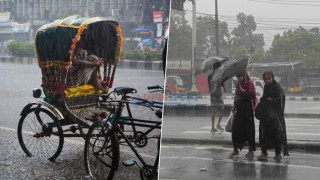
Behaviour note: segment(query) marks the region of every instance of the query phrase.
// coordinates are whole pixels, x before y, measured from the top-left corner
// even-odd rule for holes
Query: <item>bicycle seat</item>
[[[118,87],[114,89],[114,91],[115,93],[124,95],[128,94],[132,94],[137,93],[137,90],[135,88],[123,87]]]

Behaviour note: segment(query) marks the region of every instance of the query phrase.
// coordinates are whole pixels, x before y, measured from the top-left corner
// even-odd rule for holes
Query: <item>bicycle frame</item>
[[[111,115],[109,118],[113,119],[113,122],[111,123],[112,127],[111,129],[117,134],[119,134],[130,148],[142,164],[144,166],[150,166],[152,165],[148,165],[132,143],[133,143],[125,134],[125,133],[120,127],[120,125],[130,125],[134,127],[146,127],[151,128],[144,134],[149,134],[152,130],[157,129],[161,129],[161,121],[157,122],[149,120],[137,119],[136,118],[124,117],[122,116],[122,112],[125,106],[129,107],[130,102],[130,101],[126,100],[129,99],[129,96],[123,95],[124,97],[121,98],[121,100],[115,101],[110,101],[104,102],[108,105],[110,105],[116,107],[113,112],[114,112],[113,118]],[[159,160],[159,145],[157,154],[156,159],[152,167],[155,172],[158,168]],[[151,107],[152,106],[152,102],[139,98],[132,98],[138,100],[142,100],[142,104],[147,107]],[[107,124],[111,121],[106,121],[106,126]],[[159,135],[158,144],[160,141],[160,137]],[[122,121],[124,120],[129,120],[127,121]],[[160,107],[158,106],[153,106],[156,107]],[[142,170],[144,169],[140,167]],[[130,107],[129,110],[131,113],[130,109]]]

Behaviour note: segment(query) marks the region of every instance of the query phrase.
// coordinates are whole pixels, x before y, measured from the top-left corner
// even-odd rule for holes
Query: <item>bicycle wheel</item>
[[[157,180],[158,178],[158,169],[160,154],[160,147],[161,133],[158,138],[157,147],[157,156],[155,160],[154,166],[148,165],[143,166],[140,170],[140,178],[143,180]]]
[[[101,123],[97,122],[92,125],[89,129],[88,133],[86,137],[84,153],[85,165],[87,173],[94,179],[112,179],[115,173],[118,168],[119,162],[119,143],[116,135],[114,131]]]
[[[49,110],[42,108],[30,108],[27,112],[22,115],[19,121],[18,128],[18,138],[20,145],[25,153],[29,156],[35,156],[41,158],[45,158],[51,161],[53,161],[58,157],[62,150],[64,141],[63,132],[61,127],[56,117]]]
[[[143,180],[157,180],[158,178],[158,173],[156,169],[155,168],[155,167],[148,165],[144,166],[140,169],[140,178]]]

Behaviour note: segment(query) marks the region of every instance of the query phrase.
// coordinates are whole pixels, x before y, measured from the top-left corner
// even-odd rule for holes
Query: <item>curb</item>
[[[207,105],[185,105],[169,106],[165,105],[164,108],[164,116],[179,116],[184,117],[182,116],[195,117],[200,117],[211,116],[211,106]],[[285,113],[285,117],[292,118],[319,118],[320,120],[320,114],[299,113],[298,113]],[[229,116],[232,106],[233,105],[224,105],[224,116]]]
[[[118,65],[119,68],[129,69],[133,69],[150,70],[157,70],[162,71],[163,69],[162,65],[162,61],[146,61],[128,60],[120,60],[119,64]]]
[[[301,97],[289,96],[291,97],[286,97],[286,100],[293,101],[320,101],[320,97]],[[223,99],[234,99],[234,96],[224,96]]]
[[[162,65],[162,61],[145,61],[127,60],[120,60],[119,65],[118,63],[118,68],[131,69],[147,70],[151,70],[162,71],[163,69]],[[37,63],[37,59],[36,58],[18,57],[0,57],[0,63],[4,63],[23,64],[35,64]]]
[[[35,58],[19,57],[0,57],[0,62],[2,63],[6,63],[21,64],[35,64],[37,63],[37,59]]]
[[[218,139],[194,139],[178,138],[174,138],[162,137],[161,142],[161,144],[182,144],[186,145],[190,144],[195,145],[222,145],[230,147],[232,147],[232,143],[231,139],[226,140]],[[296,140],[288,140],[288,150],[300,151],[313,152],[319,153],[320,151],[320,142],[299,141]],[[259,143],[256,143],[256,147],[260,147]]]

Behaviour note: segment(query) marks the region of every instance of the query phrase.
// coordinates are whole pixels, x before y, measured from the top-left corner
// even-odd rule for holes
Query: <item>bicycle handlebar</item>
[[[156,89],[163,90],[163,87],[162,87],[158,85],[154,86],[150,86],[146,88],[149,90]]]

